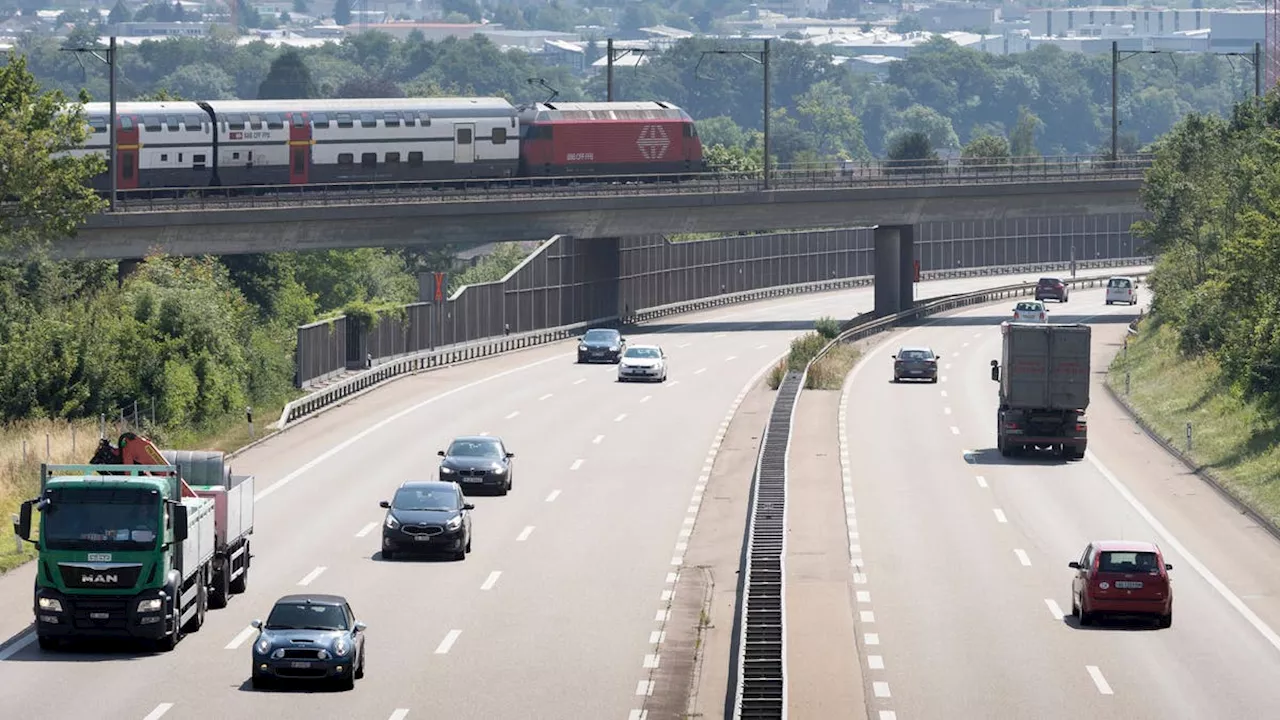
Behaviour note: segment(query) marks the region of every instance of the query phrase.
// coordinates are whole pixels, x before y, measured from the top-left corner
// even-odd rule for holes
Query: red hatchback
[[[1172,622],[1172,588],[1169,573],[1173,566],[1166,563],[1158,546],[1153,543],[1136,541],[1094,541],[1087,546],[1080,560],[1068,563],[1076,572],[1072,585],[1072,616],[1078,616],[1081,625],[1091,625],[1100,615],[1155,615],[1160,628],[1169,628]]]

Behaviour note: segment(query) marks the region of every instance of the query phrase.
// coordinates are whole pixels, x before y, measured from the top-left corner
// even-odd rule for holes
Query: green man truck
[[[1066,459],[1083,459],[1087,446],[1087,427],[1085,415],[1090,399],[1091,327],[1082,324],[1015,323],[1005,322],[1002,326],[1002,360],[991,360],[991,379],[999,383],[999,401],[997,415],[997,448],[1006,458],[1017,452],[1031,450],[1051,451]]]
[[[152,642],[162,651],[172,650],[184,633],[198,631],[208,608],[226,607],[230,595],[246,590],[250,560],[249,536],[253,530],[254,477],[232,475],[221,452],[157,451],[145,438],[130,437],[147,448],[143,458],[163,459],[165,464],[42,465],[40,497],[22,503],[15,533],[38,547],[34,605],[36,634],[41,649],[56,649],[62,642],[88,638],[114,638]],[[40,513],[38,533],[33,537],[33,510]]]

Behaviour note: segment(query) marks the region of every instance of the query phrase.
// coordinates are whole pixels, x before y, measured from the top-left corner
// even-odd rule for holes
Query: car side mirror
[[[357,633],[362,632],[367,629],[367,625],[361,622],[354,623],[353,630]]]
[[[943,356],[939,354],[935,354],[935,359],[941,359]]]
[[[1068,563],[1068,567],[1077,570],[1081,569],[1080,561],[1072,561]]]
[[[991,366],[990,372],[991,380],[998,382],[1000,379],[1000,369],[996,361],[993,360]]]
[[[173,506],[173,536],[175,542],[184,542],[188,537],[189,533],[188,506],[178,503]]]
[[[627,342],[627,338],[621,336],[619,342],[624,344]]]
[[[379,507],[386,509],[390,509],[390,505],[389,501],[384,500],[379,502]]]
[[[254,619],[250,621],[250,626],[256,629],[262,629],[263,622],[259,619]]]
[[[19,509],[19,513],[13,526],[15,535],[16,536],[31,543],[32,508],[34,501],[29,500],[22,503]]]
[[[515,453],[513,452],[508,452],[504,455],[509,459],[515,457]]]
[[[1173,568],[1172,564],[1166,563],[1165,566],[1165,570],[1170,572]]]
[[[437,454],[438,456],[443,457],[445,456],[445,451],[443,450],[441,450],[437,452]]]
[[[474,505],[470,503],[465,503],[462,507],[463,510],[468,510],[468,511],[476,509]]]
[[[892,354],[894,355],[891,355],[891,359],[897,359],[897,355],[896,354]]]

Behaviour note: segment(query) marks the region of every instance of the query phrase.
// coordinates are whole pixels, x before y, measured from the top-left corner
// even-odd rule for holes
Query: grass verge
[[[788,356],[771,369],[766,379],[769,389],[776,390],[789,370],[802,371],[813,359],[838,333],[838,323],[828,317],[816,322],[816,330],[793,339]],[[851,343],[840,343],[812,365],[806,378],[805,389],[818,390],[836,390],[841,388],[845,378],[861,355],[860,349]]]
[[[87,464],[96,449],[100,430],[98,421],[86,420],[73,422],[43,420],[15,423],[0,428],[0,571],[0,575],[30,560],[35,555],[29,543],[16,544],[10,519],[20,503],[38,494],[40,464]],[[164,449],[173,448],[232,451],[250,443],[248,424],[242,416],[233,416],[204,428],[145,429],[141,432],[151,437]],[[272,425],[278,418],[283,406],[283,401],[275,406],[255,410],[255,429],[257,440],[276,431]],[[109,421],[105,430],[114,443],[123,428]]]
[[[1226,490],[1271,522],[1280,523],[1280,418],[1230,389],[1217,362],[1210,358],[1185,358],[1178,353],[1175,330],[1155,318],[1140,325],[1137,337],[1131,336],[1127,352],[1119,352],[1109,368],[1107,383],[1147,425],[1178,450],[1186,450],[1186,422],[1192,423],[1192,447],[1187,456],[1210,472]],[[1125,373],[1129,374],[1129,393],[1125,394]]]

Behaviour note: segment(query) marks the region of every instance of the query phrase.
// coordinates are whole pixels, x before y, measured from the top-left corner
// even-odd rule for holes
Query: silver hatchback
[[[940,356],[934,353],[931,348],[921,347],[903,347],[893,356],[894,362],[894,369],[893,382],[900,382],[905,379],[926,380],[932,383],[938,382],[937,367],[937,362]]]

